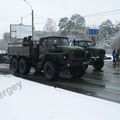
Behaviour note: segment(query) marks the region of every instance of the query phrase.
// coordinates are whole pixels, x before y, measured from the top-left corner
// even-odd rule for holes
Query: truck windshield
[[[69,46],[69,42],[68,38],[60,38],[60,41],[61,45]]]
[[[52,38],[50,39],[49,40],[49,45],[54,45],[54,44],[62,46],[69,46],[69,42],[68,38]]]
[[[76,41],[75,45],[83,47],[87,46],[85,47],[94,46],[93,42],[91,41]]]

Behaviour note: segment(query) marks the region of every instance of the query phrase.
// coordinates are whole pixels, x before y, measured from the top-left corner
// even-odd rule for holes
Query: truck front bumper
[[[89,62],[87,61],[68,61],[65,63],[65,67],[69,68],[72,67],[84,67],[84,66],[89,64]]]
[[[94,57],[90,57],[88,61],[89,61],[89,65],[93,65],[95,61],[99,61],[104,60],[104,56],[103,58],[98,56]]]

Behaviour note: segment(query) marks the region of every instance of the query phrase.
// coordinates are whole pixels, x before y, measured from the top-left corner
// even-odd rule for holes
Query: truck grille
[[[85,58],[85,52],[83,51],[79,51],[81,52],[75,52],[74,55],[74,59],[81,59]]]
[[[90,51],[89,54],[92,58],[94,56],[95,57],[99,56],[100,57],[104,57],[105,53],[105,51],[103,50],[97,50],[93,51]]]

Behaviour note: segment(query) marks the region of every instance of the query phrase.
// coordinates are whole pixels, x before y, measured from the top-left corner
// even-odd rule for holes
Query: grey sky
[[[83,16],[95,13],[113,10],[116,9],[120,9],[120,0],[88,0],[90,1],[86,0],[27,0],[32,6],[33,10],[34,8],[35,20],[35,28],[38,29],[42,29],[47,19],[47,18],[51,18],[55,21],[58,22],[61,17],[70,17],[72,14],[77,13]],[[29,6],[23,1],[25,0],[0,0],[1,1],[0,6],[0,39],[3,33],[4,32],[9,31],[9,25],[12,24],[16,24],[20,23],[21,19],[22,16],[23,18],[23,23],[26,24],[31,24],[31,10]],[[111,19],[113,22],[114,24],[116,21],[120,21],[120,12],[116,12],[116,13],[107,14],[98,16],[87,17],[85,18],[87,26],[88,25],[98,25],[103,21],[107,19]]]

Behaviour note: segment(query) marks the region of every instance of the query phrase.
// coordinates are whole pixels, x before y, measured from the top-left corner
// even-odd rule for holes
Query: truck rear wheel
[[[50,61],[47,61],[44,65],[44,69],[43,67],[45,77],[49,80],[54,81],[56,81],[58,77],[59,73],[59,69],[58,69],[57,65]]]
[[[77,68],[70,68],[70,73],[73,78],[79,78],[83,76],[85,72],[85,69],[81,67],[82,68],[78,67],[75,67]]]
[[[10,68],[14,73],[19,73],[19,69],[18,62],[17,58],[13,58],[11,61]]]
[[[104,64],[104,61],[102,60],[98,60],[94,61],[93,67],[97,70],[101,70],[99,69],[103,68]]]
[[[22,59],[20,59],[19,64],[19,70],[20,74],[24,74],[24,75],[29,73],[30,71],[30,64],[26,61],[28,60]]]

